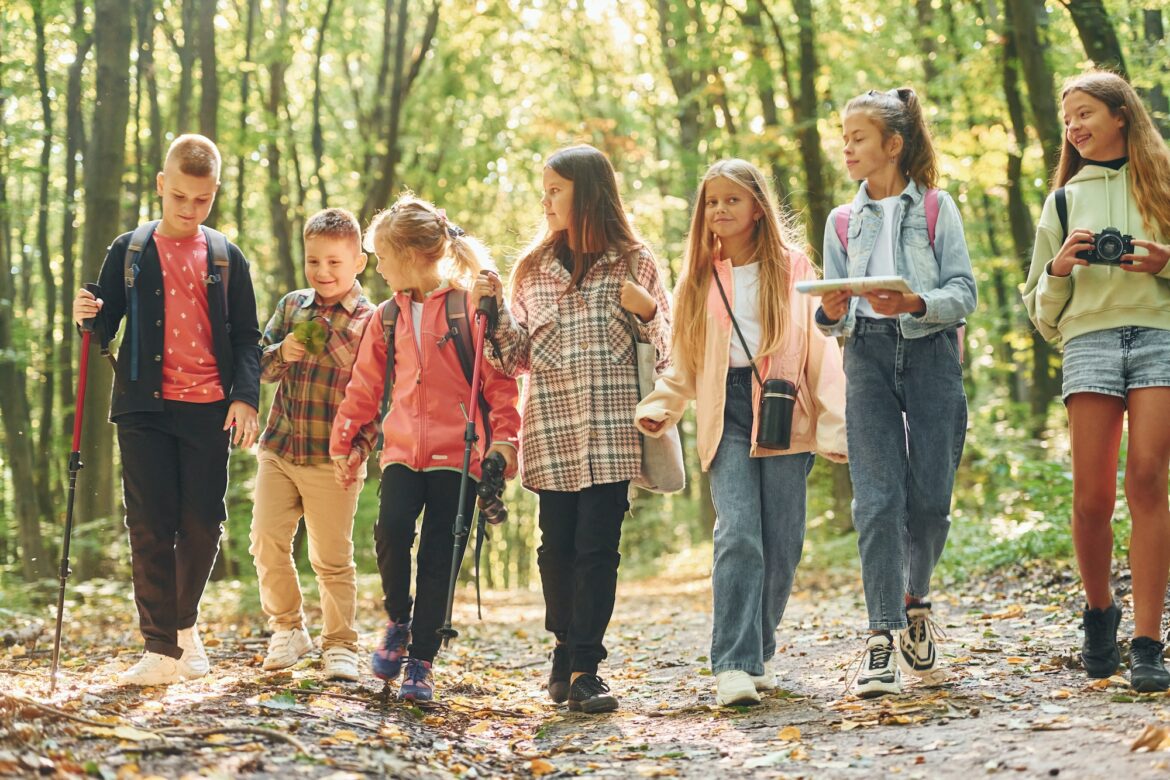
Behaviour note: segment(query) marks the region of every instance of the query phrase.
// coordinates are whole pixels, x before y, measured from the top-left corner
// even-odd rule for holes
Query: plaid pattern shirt
[[[365,296],[359,283],[355,282],[350,292],[338,304],[324,306],[313,289],[295,290],[282,297],[262,336],[261,381],[279,383],[259,445],[297,465],[330,463],[329,444],[333,420],[348,383],[362,334],[375,308]],[[306,354],[299,362],[287,363],[279,354],[280,342],[299,324],[311,320],[328,323],[325,350],[319,355]],[[354,446],[367,454],[373,449],[376,438],[376,426],[371,421],[355,438]]]
[[[580,288],[564,293],[570,282],[570,275],[550,252],[515,290],[510,305],[501,310],[493,348],[488,350],[490,362],[509,376],[527,373],[521,396],[522,421],[520,454],[522,482],[528,489],[573,492],[595,485],[634,479],[641,469],[641,439],[634,425],[634,410],[639,400],[632,335],[625,310],[620,307],[621,288],[629,273],[629,262],[615,251],[598,261],[583,278]],[[641,339],[656,345],[660,371],[667,364],[670,336],[669,303],[653,256],[643,248],[637,263],[637,282],[651,293],[658,306],[655,316],[645,324],[633,316]]]

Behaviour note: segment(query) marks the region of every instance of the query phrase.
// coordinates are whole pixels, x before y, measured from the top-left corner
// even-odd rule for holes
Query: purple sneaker
[[[394,680],[399,676],[407,650],[407,646],[410,636],[411,622],[408,620],[398,623],[388,620],[385,634],[378,648],[374,653],[371,660],[372,670],[375,676],[384,680]]]
[[[406,701],[431,701],[433,697],[434,687],[432,671],[432,663],[414,658],[407,658],[404,678],[399,690],[399,699]]]

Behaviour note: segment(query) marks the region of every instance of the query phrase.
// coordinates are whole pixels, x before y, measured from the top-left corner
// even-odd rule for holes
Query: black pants
[[[599,663],[607,656],[603,641],[614,607],[620,555],[618,551],[622,521],[629,508],[628,497],[629,481],[590,486],[579,492],[539,491],[539,526],[541,530],[541,544],[537,552],[546,607],[545,627],[569,647],[572,671],[596,674]]]
[[[453,548],[453,530],[457,512],[460,481],[460,473],[443,470],[417,472],[398,464],[391,464],[383,471],[378,523],[375,528],[376,553],[384,594],[384,608],[392,621],[401,622],[413,616],[410,656],[432,662],[441,644],[437,631],[444,622]],[[410,596],[411,552],[416,532],[416,521],[423,512],[421,536],[417,557],[415,599]],[[465,509],[469,529],[475,500],[476,480],[469,480]]]
[[[123,414],[116,419],[123,471],[123,492],[131,554],[135,600],[146,650],[177,658],[183,654],[177,643],[177,630],[193,627],[198,617],[198,607],[218,551],[222,523],[226,518],[225,498],[230,431],[223,431],[228,402],[201,404],[166,401],[163,411]]]

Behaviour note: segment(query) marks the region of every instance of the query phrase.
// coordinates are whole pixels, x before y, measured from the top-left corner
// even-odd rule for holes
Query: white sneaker
[[[931,616],[931,604],[925,602],[906,608],[908,627],[898,632],[898,662],[902,671],[929,682],[939,677],[946,677],[938,665],[936,640],[945,636]]]
[[[746,672],[739,670],[729,670],[718,673],[716,677],[716,703],[721,706],[756,704],[760,702],[760,697],[751,678]]]
[[[304,627],[294,629],[277,631],[271,636],[266,657],[263,663],[263,669],[269,671],[290,667],[313,648],[313,642]]]
[[[855,693],[862,698],[870,698],[890,694],[900,694],[902,690],[900,673],[894,656],[896,652],[891,637],[886,634],[873,634],[867,640],[861,663],[861,667],[856,678]]]
[[[757,691],[771,691],[777,688],[776,677],[777,679],[778,670],[775,658],[764,662],[764,671],[762,675],[750,677]]]
[[[162,654],[146,651],[137,663],[119,675],[118,682],[122,685],[149,686],[166,685],[184,680],[180,669],[180,664],[178,660]]]
[[[204,676],[208,673],[210,666],[209,660],[199,635],[197,627],[179,630],[177,643],[183,650],[183,654],[179,662],[179,670],[185,679],[195,679]]]
[[[359,659],[357,654],[351,649],[341,646],[333,646],[325,649],[323,653],[324,661],[324,673],[327,678],[338,679],[357,682],[360,678],[359,671]]]

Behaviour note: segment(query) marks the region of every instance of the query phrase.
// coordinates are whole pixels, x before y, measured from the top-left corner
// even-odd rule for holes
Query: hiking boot
[[[399,691],[399,700],[421,702],[428,702],[433,699],[434,687],[432,668],[432,662],[408,657],[405,662],[404,678]]]
[[[1106,678],[1116,673],[1121,661],[1120,652],[1117,642],[1117,633],[1121,617],[1121,609],[1115,603],[1104,609],[1084,609],[1083,616],[1084,637],[1081,655],[1083,666],[1090,678]]]
[[[378,648],[374,653],[371,661],[373,673],[379,678],[385,680],[394,680],[399,676],[407,650],[411,629],[411,622],[408,620],[401,622],[388,621],[384,636]]]
[[[728,706],[758,704],[761,699],[751,676],[740,670],[727,670],[717,673],[716,678],[716,703],[721,706]]]
[[[895,650],[891,635],[887,633],[878,633],[870,636],[867,640],[859,672],[856,679],[855,692],[860,698],[871,698],[888,694],[900,694],[902,689],[899,670],[894,656]]]
[[[583,673],[571,684],[568,699],[568,708],[572,711],[578,711],[590,714],[615,711],[618,707],[618,699],[611,694],[609,687],[597,674]]]
[[[356,682],[360,679],[358,654],[351,649],[343,646],[332,646],[323,650],[324,674],[327,679],[338,679]]]
[[[122,685],[147,686],[167,685],[173,683],[182,681],[184,678],[180,669],[180,662],[176,659],[161,654],[148,651],[144,653],[140,660],[131,667],[119,675],[118,682]]]
[[[564,703],[568,698],[569,694],[571,673],[570,666],[570,653],[566,644],[557,644],[554,648],[551,655],[551,668],[549,674],[547,686],[548,694],[554,703]]]
[[[936,639],[943,634],[931,617],[931,604],[927,601],[906,606],[908,624],[907,628],[899,630],[897,637],[898,654],[897,659],[902,671],[920,678],[932,678],[938,670]]]
[[[267,671],[277,670],[291,667],[303,656],[313,649],[313,643],[306,630],[302,626],[294,629],[278,630],[270,637],[268,649],[262,668]]]
[[[206,675],[209,671],[210,663],[196,626],[189,628],[177,631],[177,643],[183,650],[183,654],[179,661],[179,670],[185,679],[195,679]]]
[[[1164,644],[1150,637],[1140,636],[1134,638],[1130,645],[1130,669],[1131,687],[1137,692],[1161,692],[1170,688],[1170,674],[1165,667],[1163,657]]]
[[[775,690],[777,686],[777,681],[778,670],[775,657],[764,662],[764,671],[762,675],[756,676],[750,676],[756,690],[762,692]]]

